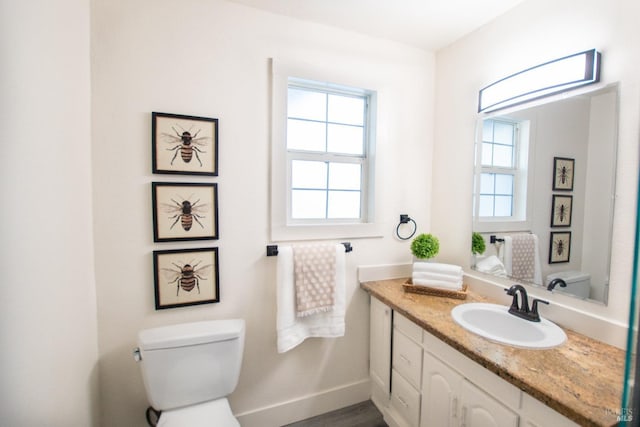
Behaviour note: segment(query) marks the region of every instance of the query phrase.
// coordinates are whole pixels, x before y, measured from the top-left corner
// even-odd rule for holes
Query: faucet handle
[[[543,303],[547,305],[549,305],[548,301],[536,298],[535,297],[532,303],[531,312],[530,311],[531,320],[534,321],[538,322],[540,321],[540,317],[538,311],[538,302]]]

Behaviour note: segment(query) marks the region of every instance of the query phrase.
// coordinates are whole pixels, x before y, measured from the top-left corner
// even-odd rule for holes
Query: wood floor
[[[347,407],[342,409],[284,426],[282,427],[388,427],[384,421],[382,415],[371,401],[368,401]]]

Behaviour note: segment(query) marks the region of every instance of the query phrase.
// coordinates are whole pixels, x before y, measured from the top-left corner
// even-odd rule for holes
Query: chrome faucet
[[[505,290],[508,295],[513,296],[511,307],[509,309],[509,313],[521,318],[529,321],[540,322],[540,317],[538,311],[538,303],[550,304],[548,303],[550,302],[536,298],[535,297],[532,303],[531,309],[529,308],[528,297],[526,290],[522,285],[516,284]]]
[[[556,279],[551,280],[547,287],[547,290],[551,291],[558,285],[561,287],[566,287],[567,285],[565,281],[563,279],[559,278],[554,278]]]

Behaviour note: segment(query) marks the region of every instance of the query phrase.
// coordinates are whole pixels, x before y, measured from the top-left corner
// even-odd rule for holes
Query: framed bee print
[[[218,188],[216,183],[168,183],[152,182],[152,195],[154,242],[201,240],[213,240],[218,239]]]
[[[571,238],[571,234],[570,230],[565,232],[551,232],[550,235],[549,260],[549,264],[560,263],[567,263],[570,259]]]
[[[188,249],[176,250],[161,250],[153,252],[155,299],[155,310],[220,302],[219,293],[218,248],[209,248]]]
[[[152,112],[152,165],[153,173],[172,174],[201,175],[218,176],[218,119],[211,118]]]
[[[553,180],[553,190],[560,191],[573,191],[574,175],[575,159],[559,157],[554,157],[554,164],[553,169],[554,173]]]
[[[550,227],[567,227],[571,226],[572,204],[573,196],[569,195],[553,195],[552,198],[551,221]]]

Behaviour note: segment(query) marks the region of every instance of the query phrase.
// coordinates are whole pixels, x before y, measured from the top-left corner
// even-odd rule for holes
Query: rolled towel
[[[462,290],[462,279],[458,282],[453,283],[448,281],[434,280],[416,279],[412,279],[412,284],[418,286],[423,286],[432,288],[436,288],[450,290]]]
[[[461,266],[441,263],[423,262],[413,262],[413,272],[426,272],[442,274],[447,274],[456,276],[460,276],[463,274],[463,270]]]
[[[459,283],[462,279],[462,274],[458,275],[453,275],[436,273],[426,272],[413,272],[412,277],[413,280],[417,279],[422,280],[433,280],[444,281],[452,283]]]

